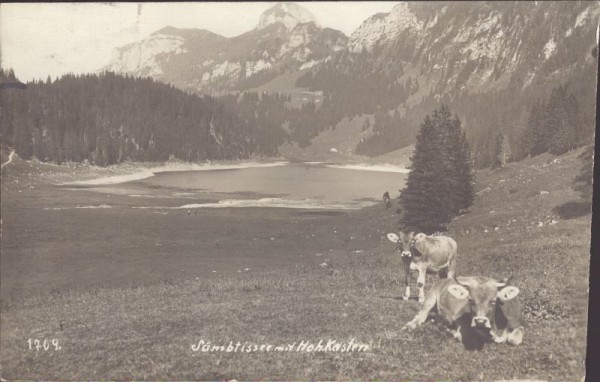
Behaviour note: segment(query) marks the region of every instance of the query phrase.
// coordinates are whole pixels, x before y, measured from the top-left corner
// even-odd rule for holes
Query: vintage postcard
[[[599,2],[517,1],[493,2],[353,2],[3,3],[0,7],[0,140],[1,146],[0,377],[5,380],[474,380],[581,381],[585,379],[598,55]]]

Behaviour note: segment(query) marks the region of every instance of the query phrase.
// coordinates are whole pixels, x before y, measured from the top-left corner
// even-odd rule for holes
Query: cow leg
[[[459,324],[454,330],[449,328],[447,330],[452,336],[460,342],[462,342],[462,335],[460,331],[461,330],[461,326]]]
[[[452,332],[453,337],[460,342],[462,342],[461,325],[457,326],[456,331]]]
[[[403,330],[410,329],[414,329],[425,322],[428,316],[430,311],[435,307],[437,300],[436,294],[431,291],[430,292],[425,300],[423,306],[420,310],[411,321],[404,325]]]
[[[507,334],[505,330],[502,330],[500,335],[497,334],[495,330],[492,330],[490,333],[493,341],[496,343],[501,344],[506,342],[507,338]]]
[[[419,294],[418,301],[419,303],[423,303],[425,299],[424,287],[425,283],[426,272],[427,268],[422,266],[421,265],[418,269],[418,273],[417,285],[419,289]]]
[[[512,345],[516,346],[521,344],[523,337],[523,328],[519,327],[510,332],[507,337],[507,342]]]
[[[409,300],[410,296],[410,285],[409,287],[410,279],[410,262],[404,262],[404,271],[405,293],[403,297],[404,302],[405,301]]]
[[[447,272],[447,276],[448,278],[452,278],[455,276],[456,264],[456,255],[454,254],[449,258]]]

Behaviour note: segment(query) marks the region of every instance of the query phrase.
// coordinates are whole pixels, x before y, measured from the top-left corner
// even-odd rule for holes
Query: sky
[[[240,2],[181,3],[21,3],[0,5],[0,56],[2,69],[12,68],[21,82],[36,79],[45,80],[49,75],[54,78],[68,72],[77,73],[94,72],[108,64],[114,53],[115,48],[137,41],[166,26],[206,29],[227,37],[233,37],[255,28],[262,13],[276,3],[265,2]],[[337,29],[349,35],[368,17],[379,12],[389,12],[398,2],[304,2],[299,4],[312,12],[320,26]]]

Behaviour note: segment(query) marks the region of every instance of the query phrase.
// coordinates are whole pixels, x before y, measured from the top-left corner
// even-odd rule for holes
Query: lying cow
[[[405,325],[403,329],[413,329],[425,322],[430,311],[437,306],[437,312],[455,331],[451,332],[454,337],[466,345],[464,335],[473,334],[480,338],[482,347],[483,342],[492,340],[497,343],[507,343],[518,346],[522,341],[523,335],[523,328],[520,324],[521,313],[518,295],[520,290],[515,286],[508,286],[506,282],[499,282],[489,277],[459,277],[445,279],[437,281],[428,293],[422,308],[413,319]]]
[[[409,235],[400,231],[400,236],[393,233],[387,234],[388,239],[396,244],[400,252],[404,267],[405,294],[403,299],[408,300],[410,296],[410,271],[414,270],[418,271],[417,285],[419,289],[419,294],[418,301],[423,302],[425,298],[424,287],[426,274],[428,270],[434,272],[438,272],[441,278],[449,277],[453,277],[455,273],[457,250],[457,244],[452,238],[445,236],[428,236],[422,233],[415,235],[412,231]]]

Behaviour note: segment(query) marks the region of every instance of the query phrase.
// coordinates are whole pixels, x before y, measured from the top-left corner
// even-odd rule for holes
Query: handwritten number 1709
[[[58,339],[54,338],[50,340],[46,339],[41,340],[39,339],[33,339],[29,338],[28,341],[28,346],[29,350],[41,351],[42,350],[47,351],[52,350],[56,351],[61,350]]]

